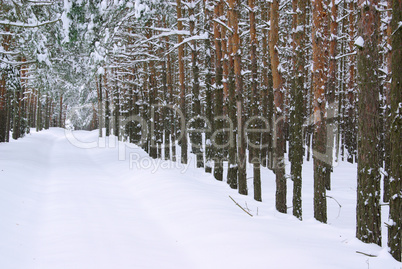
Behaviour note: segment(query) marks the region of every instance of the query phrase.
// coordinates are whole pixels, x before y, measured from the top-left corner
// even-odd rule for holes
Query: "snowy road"
[[[190,264],[186,260],[183,251],[169,235],[163,232],[157,220],[150,216],[147,210],[141,206],[141,202],[121,184],[122,180],[118,175],[119,171],[109,172],[103,169],[104,164],[96,160],[92,150],[79,150],[70,146],[65,139],[55,139],[51,148],[49,158],[49,171],[47,175],[46,198],[43,210],[43,224],[40,228],[41,243],[38,247],[37,257],[44,257],[39,261],[40,267],[60,268],[60,263],[66,268],[75,268],[77,261],[86,261],[88,265],[81,264],[82,268],[135,268],[137,264],[144,268],[156,268],[162,263],[167,264],[166,268],[190,268]],[[178,262],[169,266],[171,259]],[[58,246],[49,250],[47,246]]]
[[[279,214],[273,209],[269,199],[263,203],[254,202],[250,197],[241,196],[221,182],[217,182],[201,170],[190,167],[183,173],[185,167],[171,162],[152,162],[141,149],[130,149],[135,155],[135,164],[132,160],[118,161],[118,148],[106,146],[89,149],[82,149],[74,146],[66,139],[64,130],[53,129],[39,133],[35,133],[23,139],[0,145],[0,269],[23,269],[38,268],[43,269],[162,268],[367,268],[367,260],[372,268],[398,268],[400,264],[393,261],[384,249],[360,243],[354,237],[354,231],[324,225],[310,219],[301,222],[288,215]],[[258,207],[259,216],[251,218],[234,205],[227,195],[248,206],[255,215]],[[97,141],[96,132],[74,132],[82,140]],[[356,250],[378,254],[378,259],[356,254]]]
[[[35,157],[35,153],[42,152],[37,158],[33,158],[33,175],[22,167],[17,173],[38,184],[31,197],[27,196],[23,199],[32,198],[30,208],[24,208],[19,212],[13,212],[26,223],[16,223],[17,228],[30,229],[29,240],[23,236],[19,237],[21,247],[28,243],[31,252],[29,258],[23,253],[9,253],[17,258],[15,268],[157,268],[161,263],[165,264],[164,268],[192,268],[178,243],[161,229],[159,222],[149,215],[147,209],[142,207],[141,202],[123,186],[118,169],[114,174],[103,169],[104,164],[99,160],[93,150],[80,149],[73,146],[61,134],[59,129],[59,136],[49,133],[40,137],[36,141],[38,148],[30,144],[14,154],[15,160],[22,159],[30,156]],[[27,213],[31,220],[24,218]],[[175,260],[174,264],[169,262]]]

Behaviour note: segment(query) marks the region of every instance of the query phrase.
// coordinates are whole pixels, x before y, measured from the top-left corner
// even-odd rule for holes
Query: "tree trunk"
[[[237,133],[236,126],[237,121],[236,102],[236,89],[235,85],[234,64],[234,58],[230,52],[229,57],[229,64],[228,87],[229,100],[228,107],[228,115],[233,125],[233,131],[232,136],[235,138]],[[238,185],[238,176],[237,153],[237,144],[236,139],[232,139],[231,140],[229,145],[229,149],[228,156],[229,154],[228,164],[229,164],[227,176],[227,182],[232,189],[237,189]],[[232,46],[232,35],[229,38],[229,45]]]
[[[20,104],[21,100],[21,93],[20,84],[14,86],[16,87],[16,88],[14,92],[13,101],[13,131],[12,136],[15,140],[21,137],[20,129],[21,119],[21,108]],[[47,125],[46,125],[47,127],[49,126]]]
[[[355,64],[356,58],[353,54],[349,58],[349,79],[347,95],[346,116],[345,136],[346,140],[345,142],[345,146],[348,152],[347,160],[352,163],[354,158],[356,155],[356,140],[357,142],[356,135],[357,132],[356,127],[355,102],[355,87],[356,89],[355,80]],[[356,0],[349,2],[349,13],[350,11],[349,20],[349,54],[355,50],[354,42],[355,38],[355,26],[356,22],[355,17],[356,4]]]
[[[42,112],[41,108],[42,106],[40,98],[41,98],[41,92],[42,91],[38,90],[37,97],[37,101],[36,120],[36,132],[38,132],[42,130]]]
[[[335,131],[336,117],[335,112],[336,108],[335,99],[335,95],[337,83],[336,77],[337,71],[337,63],[336,59],[337,49],[337,37],[338,33],[337,29],[338,25],[337,20],[337,11],[338,7],[335,0],[331,0],[330,33],[329,64],[329,68],[327,84],[326,88],[327,110],[327,134],[326,151],[328,154],[328,161],[326,164],[325,186],[327,190],[331,190],[331,179],[333,156],[333,148]]]
[[[208,121],[208,128],[212,127],[213,119],[212,110],[213,106],[212,97],[212,61],[211,40],[213,40],[212,29],[212,21],[213,17],[212,13],[213,7],[209,0],[204,0],[205,18],[205,31],[208,32],[208,36],[209,38],[205,40],[205,49],[206,53],[205,60],[205,73],[206,71],[205,80],[205,110],[206,118]],[[212,163],[213,153],[211,139],[211,129],[205,133],[205,172],[210,173],[212,172]]]
[[[327,1],[314,1],[313,6],[313,28],[312,32],[313,48],[313,69],[314,107],[314,122],[313,145],[314,173],[314,217],[319,221],[326,223],[327,221],[327,209],[325,183],[328,159],[327,146],[326,109],[325,87],[325,83],[327,79],[326,68],[328,48],[327,36],[328,38],[327,27],[327,14],[323,7],[328,5]]]
[[[240,49],[241,45],[239,33],[239,28],[238,23],[240,19],[240,6],[241,4],[239,0],[229,0],[230,22],[231,27],[233,32],[231,40],[232,44],[231,46],[231,52],[234,58],[234,65],[235,85],[237,98],[236,102],[237,110],[237,137],[238,157],[237,161],[238,173],[238,183],[239,193],[245,195],[248,193],[246,172],[246,156],[245,152],[246,146],[244,134],[244,113],[243,108],[244,104],[243,99],[243,83],[241,71],[241,51]]]
[[[119,122],[120,112],[120,92],[118,84],[117,72],[117,70],[114,71],[115,76],[113,96],[113,102],[114,108],[113,112],[114,116],[114,126],[113,130],[114,132],[114,136],[120,139],[119,134],[120,136],[120,126]]]
[[[223,79],[223,68],[222,63],[223,59],[222,52],[222,40],[221,25],[215,21],[220,19],[221,13],[221,9],[222,1],[221,1],[215,5],[214,10],[214,33],[215,55],[215,72],[214,107],[214,125],[213,132],[214,136],[211,141],[214,148],[214,176],[217,180],[222,181],[223,179],[223,149],[220,148],[223,142],[223,120],[217,117],[223,116],[223,92],[224,90],[222,81]]]
[[[171,133],[170,124],[171,124],[170,119],[170,114],[171,112],[169,108],[164,107],[163,110],[163,118],[164,140],[164,159],[166,160],[170,160],[170,131]],[[168,75],[170,71],[170,67],[168,61],[164,60],[163,62],[162,60],[162,87],[164,96],[164,100],[168,105],[170,97],[169,95],[170,93],[168,90]]]
[[[376,8],[379,0],[374,0],[369,3],[363,0],[359,0],[359,36],[363,38],[364,44],[359,50],[357,56],[357,65],[359,77],[359,98],[358,106],[359,112],[358,131],[358,165],[357,188],[357,208],[356,212],[357,220],[357,238],[367,243],[374,243],[381,246],[381,220],[380,191],[379,154],[377,148],[379,142],[379,98],[380,80],[378,76],[378,71],[380,67],[379,54],[379,32],[380,16]]]
[[[302,180],[303,146],[303,134],[302,130],[303,124],[304,102],[303,97],[305,90],[305,77],[304,79],[306,60],[305,56],[306,54],[306,22],[307,0],[293,0],[293,34],[293,51],[294,55],[293,66],[293,77],[291,93],[291,106],[290,117],[291,149],[289,154],[289,158],[291,162],[291,177],[293,181],[293,215],[302,220]]]
[[[384,166],[385,174],[383,178],[383,202],[388,204],[390,197],[390,193],[389,186],[390,188],[391,160],[390,155],[391,149],[390,136],[390,132],[389,132],[391,124],[389,114],[390,116],[391,100],[390,94],[391,96],[392,68],[392,41],[393,37],[392,32],[392,26],[390,21],[386,28],[387,44],[388,46],[386,55],[385,56],[386,60],[387,74],[384,85],[384,101],[383,105],[385,106],[384,113],[384,123],[383,132],[384,134],[382,138],[384,141]],[[392,6],[393,4],[391,0],[388,0],[388,9],[387,14],[388,18],[392,18]]]
[[[262,101],[262,116],[270,122],[273,117],[273,100],[272,77],[269,49],[268,41],[269,37],[269,30],[266,28],[263,29],[262,46],[262,60],[263,64],[262,81],[261,89]],[[272,134],[272,125],[266,126],[271,130],[269,132],[263,133],[262,137],[261,162],[262,166],[272,169],[273,154],[272,143],[273,139]],[[270,20],[270,13],[271,3],[263,1],[260,1],[262,16],[263,23],[268,23]]]
[[[229,118],[233,125],[232,134],[228,134],[235,138],[237,133],[236,122],[237,124],[236,103],[236,88],[235,84],[234,63],[234,59],[233,54],[230,48],[232,48],[234,43],[233,38],[233,33],[229,30],[228,41],[228,52],[227,50],[228,58],[228,102],[227,113]],[[236,139],[230,139],[229,137],[230,141],[228,153],[228,163],[227,182],[232,189],[237,189],[238,185],[238,175],[237,152],[237,144]],[[232,9],[227,9],[228,25],[229,29],[233,29],[233,17],[232,19],[233,14]]]
[[[203,126],[203,120],[199,117],[201,117],[201,105],[200,96],[199,73],[198,61],[197,59],[198,55],[198,51],[197,44],[196,40],[191,40],[191,54],[192,66],[193,84],[192,93],[193,115],[192,114],[193,122],[193,126],[196,131],[191,133],[192,151],[196,156],[196,167],[199,168],[204,167],[204,164],[202,150],[202,135],[200,131]],[[195,17],[194,10],[196,6],[195,2],[192,2],[191,8],[189,8],[189,14],[190,22],[189,20],[190,32],[190,36],[195,36]]]
[[[107,76],[105,74],[104,76],[105,94],[105,126],[106,132],[105,136],[108,137],[110,136],[110,121],[111,117],[110,102],[109,92],[110,86],[110,84],[108,88],[107,80]]]
[[[276,176],[276,209],[282,213],[287,213],[287,208],[286,197],[287,191],[285,174],[284,157],[285,134],[284,133],[284,92],[282,76],[279,70],[279,54],[277,49],[279,38],[279,0],[273,0],[271,8],[271,14],[270,18],[271,24],[269,48],[270,48],[271,65],[273,82],[274,99],[274,103],[276,110],[275,116],[273,121],[274,125],[274,169]]]
[[[402,113],[401,109],[402,97],[402,28],[398,25],[402,20],[402,0],[393,0],[393,15],[391,24],[393,33],[392,38],[392,75],[391,94],[390,137],[391,152],[390,153],[391,162],[390,197],[390,207],[388,233],[388,247],[389,245],[391,255],[397,260],[401,262],[402,258],[402,191],[401,169],[402,157],[401,129],[402,123]]]
[[[5,75],[1,75],[0,86],[0,142],[6,142],[7,131],[6,127],[7,123],[6,124],[7,118],[7,112],[8,114],[7,107],[7,93],[6,86]]]
[[[174,111],[170,111],[170,121],[171,149],[171,158],[173,162],[176,162],[176,130],[175,125],[176,127],[175,120],[175,115]],[[175,102],[174,93],[174,89],[172,79],[171,63],[170,56],[168,56],[168,68],[167,81],[169,93],[169,102],[172,107],[174,106]]]
[[[2,73],[4,74],[0,74],[0,143],[3,142],[8,142],[9,132],[9,120],[8,122],[9,117],[10,109],[8,105],[9,99],[10,101],[8,90],[6,86],[6,78],[7,80],[6,74]],[[4,51],[8,51],[12,35],[3,35],[2,38],[2,46]],[[9,26],[4,26],[4,32],[10,32],[10,30]]]
[[[251,117],[259,116],[259,100],[260,102],[259,92],[257,88],[257,81],[258,77],[257,68],[257,40],[256,33],[255,10],[255,0],[248,0],[249,9],[250,31],[250,42],[251,47],[250,51],[251,73]],[[262,201],[261,186],[260,161],[260,133],[252,132],[250,135],[250,151],[253,151],[253,157],[251,161],[253,165],[253,175],[254,195],[254,199],[258,201]],[[261,129],[256,120],[252,120],[251,129]]]
[[[98,111],[99,133],[99,137],[101,137],[103,136],[102,132],[103,128],[103,98],[102,81],[102,75],[99,75],[98,94]]]
[[[182,115],[183,119],[181,119],[180,128],[181,126],[181,163],[187,164],[187,134],[185,126],[186,120],[186,93],[185,82],[184,59],[184,49],[183,44],[178,47],[179,76],[180,90],[180,108]],[[176,0],[177,21],[177,25],[178,31],[183,30],[182,19],[181,0]],[[180,33],[178,36],[178,42],[180,45],[183,41],[183,37]]]
[[[60,100],[59,105],[60,105],[59,120],[59,126],[60,128],[64,128],[63,115],[63,96],[60,96]]]

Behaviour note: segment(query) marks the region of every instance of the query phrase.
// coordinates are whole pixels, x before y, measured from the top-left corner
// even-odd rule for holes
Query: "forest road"
[[[70,268],[159,268],[162,263],[165,268],[195,268],[195,263],[187,260],[183,248],[177,245],[175,238],[165,232],[161,224],[151,216],[136,197],[123,186],[124,178],[119,177],[119,173],[113,174],[103,169],[102,156],[96,149],[83,149],[73,146],[64,136],[37,136],[36,139],[47,139],[47,159],[39,160],[37,168],[43,171],[41,181],[43,186],[36,210],[37,216],[41,216],[35,225],[38,230],[35,244],[32,264],[26,268]]]

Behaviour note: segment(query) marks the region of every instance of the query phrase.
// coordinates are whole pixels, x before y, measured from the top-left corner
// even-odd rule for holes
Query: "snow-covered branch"
[[[44,26],[46,25],[55,23],[61,20],[61,18],[58,18],[58,19],[35,24],[28,24],[21,22],[17,22],[3,21],[5,20],[0,21],[0,25],[11,26],[25,28],[34,28]]]
[[[204,34],[194,36],[184,39],[181,43],[177,44],[170,50],[166,53],[165,54],[165,55],[169,54],[182,45],[190,42],[194,40],[204,40],[208,39],[208,33],[202,33]]]

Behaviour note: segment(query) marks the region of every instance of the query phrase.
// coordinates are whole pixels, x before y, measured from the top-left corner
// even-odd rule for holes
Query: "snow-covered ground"
[[[23,269],[38,268],[42,269],[161,268],[305,268],[313,269],[332,268],[352,269],[361,268],[402,268],[402,264],[395,261],[387,252],[387,248],[362,243],[355,238],[356,166],[343,162],[333,170],[333,190],[327,193],[333,198],[328,198],[328,224],[321,224],[313,219],[313,203],[312,162],[305,163],[303,169],[303,222],[291,216],[291,207],[288,214],[281,214],[274,210],[275,175],[267,169],[262,168],[263,203],[252,200],[252,181],[249,182],[250,195],[246,197],[229,188],[225,182],[219,182],[201,169],[196,169],[192,160],[188,166],[168,161],[152,160],[140,148],[113,146],[114,139],[98,140],[96,132],[75,131],[69,142],[63,129],[54,128],[40,133],[33,133],[20,140],[0,145],[0,269]],[[250,217],[230,200],[229,195],[254,215]],[[288,205],[291,205],[292,184],[289,180]],[[387,207],[383,206],[383,222],[387,220]],[[360,252],[378,256],[370,257],[356,252]],[[79,142],[97,142],[91,144]]]

